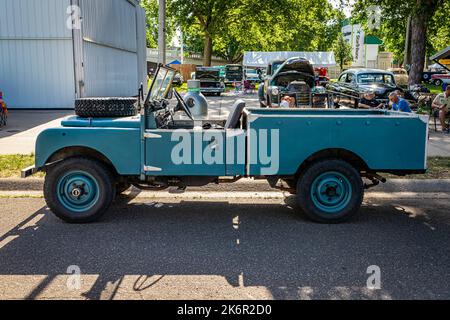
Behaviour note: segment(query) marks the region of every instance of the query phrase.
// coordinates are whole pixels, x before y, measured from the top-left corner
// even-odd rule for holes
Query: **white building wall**
[[[5,99],[11,108],[63,108],[72,107],[75,95],[74,88],[73,54],[71,30],[66,27],[67,16],[66,11],[70,3],[70,0],[0,0],[0,90],[4,92]]]
[[[145,80],[146,70],[145,55],[145,17],[136,0],[0,0],[0,90],[4,92],[5,99],[11,108],[73,108],[75,97],[118,96],[136,96],[139,84]],[[70,15],[67,10],[70,5],[78,5],[81,9],[82,23],[81,30],[71,30],[67,25]]]

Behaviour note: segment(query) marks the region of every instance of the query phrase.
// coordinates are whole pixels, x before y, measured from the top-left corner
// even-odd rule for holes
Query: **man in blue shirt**
[[[395,92],[391,92],[389,96],[389,99],[392,104],[392,110],[395,111],[399,111],[403,112],[412,113],[412,111],[408,102],[404,99],[399,97],[397,93]]]

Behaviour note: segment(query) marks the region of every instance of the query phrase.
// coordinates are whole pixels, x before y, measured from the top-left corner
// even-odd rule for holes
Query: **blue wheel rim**
[[[95,206],[99,199],[99,186],[97,181],[91,174],[81,171],[72,171],[64,175],[59,179],[57,187],[57,193],[58,199],[63,206],[70,211],[77,213],[83,213]]]
[[[350,202],[352,195],[352,187],[348,179],[342,174],[338,172],[327,172],[322,174],[314,180],[311,190],[311,199],[316,207],[325,213],[334,214],[338,213],[347,207]]]

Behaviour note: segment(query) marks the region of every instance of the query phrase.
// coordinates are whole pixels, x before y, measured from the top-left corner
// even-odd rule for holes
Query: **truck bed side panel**
[[[375,115],[359,116],[355,112],[354,116],[299,116],[284,114],[274,117],[249,115],[249,127],[256,132],[260,129],[279,130],[279,175],[293,175],[298,169],[300,164],[310,156],[325,149],[341,149],[349,151],[357,155],[366,162],[369,168],[380,172],[387,171],[410,171],[426,169],[427,123],[416,116],[401,116]],[[252,162],[257,164],[250,164],[248,169],[251,175],[259,175],[264,165],[253,156]],[[250,145],[256,142],[250,140]]]

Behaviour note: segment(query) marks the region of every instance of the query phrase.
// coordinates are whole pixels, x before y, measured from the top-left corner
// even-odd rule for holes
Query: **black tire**
[[[438,86],[442,86],[443,82],[443,81],[439,79],[435,79],[437,80],[434,80],[434,85]]]
[[[295,179],[284,179],[284,181],[289,188],[293,189],[297,189],[297,180]]]
[[[77,99],[75,102],[75,111],[76,115],[86,118],[105,118],[109,117],[113,118],[118,117],[124,117],[135,116],[137,113],[137,98],[88,98],[84,99]]]
[[[325,223],[332,224],[345,222],[352,218],[359,212],[364,196],[364,188],[362,179],[358,171],[347,162],[340,160],[323,160],[312,165],[300,176],[297,186],[297,196],[298,204],[306,215],[312,220],[321,223]],[[345,179],[339,181],[347,185],[350,192],[341,192],[341,198],[336,189],[328,188],[328,184],[324,185],[321,177],[337,174]],[[320,203],[318,199],[313,199],[317,193],[313,191],[315,189],[316,183],[323,188],[327,188],[325,193],[321,193],[322,197],[329,197],[328,191],[335,193],[330,196],[329,200],[331,203],[331,197],[336,197],[343,200],[335,206],[331,206],[324,205],[321,207],[316,203]],[[325,211],[329,208],[331,211]]]
[[[49,169],[46,176],[44,186],[44,194],[47,205],[56,216],[66,222],[71,223],[87,223],[94,222],[100,219],[110,206],[115,197],[116,191],[115,180],[109,169],[100,162],[92,159],[81,157],[74,157],[62,161],[56,164]],[[88,203],[89,207],[83,208],[78,211],[72,210],[67,205],[69,196],[63,191],[73,186],[78,190],[78,195],[81,188],[82,194],[78,199],[86,193],[86,197],[93,197],[92,201]],[[80,188],[75,181],[68,178],[72,174],[78,174],[85,175],[94,181],[95,186],[91,189],[87,188],[91,193],[85,190],[85,185]],[[63,180],[68,184],[64,185]]]
[[[290,194],[297,194],[297,180],[295,179],[283,179],[284,182],[290,190],[289,189]]]
[[[220,91],[218,94],[217,92],[217,96],[220,97],[221,95]]]
[[[116,193],[117,195],[121,194],[126,191],[131,187],[131,184],[127,182],[119,182],[117,183],[116,184]]]

